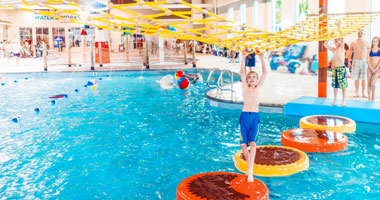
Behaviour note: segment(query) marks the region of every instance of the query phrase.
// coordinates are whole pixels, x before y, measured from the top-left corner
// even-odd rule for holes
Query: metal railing
[[[222,70],[218,68],[213,68],[210,72],[207,81],[208,87],[217,89],[217,94],[220,95],[224,92],[222,91],[230,91],[231,93],[231,100],[233,100],[234,96],[236,99],[236,93],[233,87],[234,83],[234,80],[233,73],[231,70],[227,69]],[[225,72],[229,73],[231,78],[231,81],[230,88],[223,88],[224,85],[223,80],[223,75]],[[220,74],[218,79],[215,85],[211,85],[210,82],[210,80],[215,71],[220,71]]]
[[[210,72],[208,77],[207,82],[208,87],[213,88],[217,88],[217,93],[220,94],[221,92],[221,88],[220,88],[218,83],[214,85],[212,85],[210,84],[210,80],[212,76],[215,71],[219,71],[222,72],[222,70],[218,68],[213,68]]]
[[[232,101],[235,93],[235,98],[236,96],[236,92],[235,92],[233,87],[234,85],[233,73],[232,71],[228,69],[223,69],[221,73],[217,82],[217,85],[219,85],[219,87],[222,92],[225,91],[230,91],[231,93],[231,99]],[[227,72],[230,74],[231,80],[230,88],[223,88],[224,84],[223,83],[223,75],[226,71]]]

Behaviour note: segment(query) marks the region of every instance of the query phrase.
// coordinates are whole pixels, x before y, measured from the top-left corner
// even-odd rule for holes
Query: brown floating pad
[[[235,173],[221,172],[213,172],[207,173],[199,174],[189,177],[180,183],[177,189],[177,200],[191,200],[196,199],[203,200],[207,199],[220,200],[239,200],[262,199],[269,199],[269,193],[268,189],[263,182],[257,179],[254,179],[254,182],[248,183],[247,180],[247,176]]]
[[[301,156],[299,153],[290,149],[286,149],[277,147],[261,147],[256,149],[256,151],[255,164],[266,165],[284,165],[293,163],[299,160],[300,160]],[[244,157],[241,154],[241,158],[246,161]]]
[[[309,167],[309,160],[307,155],[303,152],[295,148],[291,147],[277,146],[267,145],[265,146],[257,146],[256,149],[255,163],[253,167],[253,174],[259,176],[273,177],[278,176],[288,176],[299,172],[305,170]],[[234,155],[234,164],[237,169],[241,172],[246,173],[248,168],[248,163],[244,160],[242,154],[241,150]]]
[[[282,133],[281,138],[281,143],[285,146],[293,147],[306,152],[335,152],[343,150],[347,147],[348,143],[348,138],[344,134],[331,131],[311,129],[295,128],[297,129],[291,129],[286,131]]]
[[[321,125],[326,126],[340,126],[347,125],[351,122],[345,118],[337,116],[314,116],[316,117],[311,117],[307,119],[307,122],[313,124]]]

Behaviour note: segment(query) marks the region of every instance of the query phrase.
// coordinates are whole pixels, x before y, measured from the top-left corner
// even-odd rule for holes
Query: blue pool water
[[[0,86],[0,194],[1,198],[25,199],[175,199],[177,185],[184,179],[198,173],[218,171],[238,172],[234,167],[232,156],[240,149],[238,119],[241,111],[214,108],[208,105],[205,94],[208,89],[205,83],[193,85],[185,91],[177,88],[167,90],[161,89],[155,81],[175,71],[152,71],[143,73],[142,78],[139,72],[116,72],[107,77],[108,73],[61,73],[5,74],[0,82],[4,82],[5,86]],[[287,177],[268,178],[256,177],[264,182],[270,189],[270,199],[378,199],[380,194],[380,162],[378,161],[380,152],[380,125],[358,123],[358,131],[349,137],[348,149],[337,153],[325,154],[316,153],[310,154],[310,167],[307,171]],[[280,135],[282,131],[298,127],[298,117],[285,117],[281,114],[261,113],[261,121],[259,145],[280,145]],[[101,78],[97,91],[84,87],[88,80]],[[54,106],[48,96],[67,92],[68,98],[58,99]],[[19,123],[11,122],[15,117],[19,117]],[[34,111],[38,106],[40,113]]]

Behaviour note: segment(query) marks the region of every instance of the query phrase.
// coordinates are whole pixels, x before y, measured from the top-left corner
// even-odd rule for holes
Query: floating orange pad
[[[325,130],[337,132],[342,133],[354,133],[356,130],[356,122],[351,119],[345,117],[329,115],[312,115],[314,116],[309,116],[301,118],[300,121],[300,128],[309,128],[321,130]]]
[[[210,172],[195,175],[187,178],[180,183],[177,188],[177,200],[204,200],[208,199],[221,200],[233,199],[238,200],[251,200],[255,199],[260,200],[264,200],[269,199],[269,193],[268,189],[264,183],[258,179],[254,179],[254,182],[247,182],[247,176],[241,174],[225,172]]]
[[[286,131],[282,133],[281,138],[281,143],[285,146],[293,147],[305,152],[335,152],[343,150],[347,147],[348,143],[348,138],[344,134],[331,131],[320,130],[312,129],[307,129],[297,128],[295,129],[291,129]]]

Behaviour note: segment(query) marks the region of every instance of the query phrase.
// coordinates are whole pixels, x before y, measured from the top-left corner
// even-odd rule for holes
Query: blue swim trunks
[[[333,67],[332,72],[332,87],[335,88],[344,89],[348,87],[347,79],[346,74],[346,67],[344,66],[340,67]]]
[[[248,67],[255,67],[256,62],[255,59],[255,54],[253,53],[248,55],[247,54],[246,61],[245,65]]]
[[[257,143],[259,127],[259,121],[260,123],[259,117],[259,113],[257,112],[242,112],[240,118],[240,127],[241,133],[240,140],[240,144],[244,144],[244,142],[248,146],[250,142],[254,142]]]

